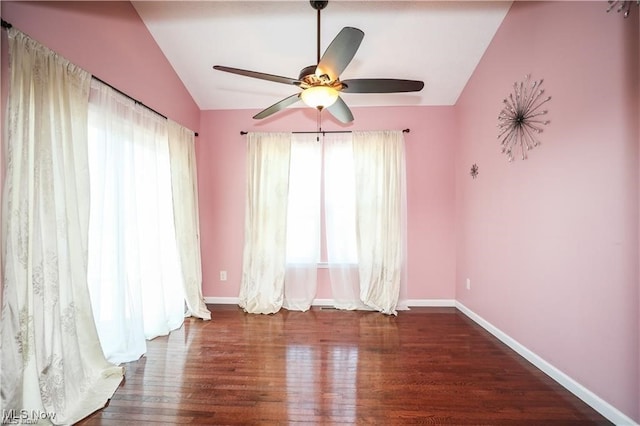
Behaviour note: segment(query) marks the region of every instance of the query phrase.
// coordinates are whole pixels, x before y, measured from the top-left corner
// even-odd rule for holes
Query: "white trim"
[[[542,371],[609,420],[617,425],[638,425],[629,417],[557,368],[523,345],[493,325],[458,301],[456,301],[455,305],[457,309],[497,338]]]
[[[453,299],[413,299],[405,301],[404,304],[409,307],[456,307],[456,301]],[[237,297],[203,297],[205,304],[239,304],[239,298]],[[314,299],[311,306],[334,306],[334,302],[333,299]]]
[[[205,303],[208,304],[233,305],[239,305],[239,297],[203,297]],[[333,299],[315,299],[312,304],[312,306],[333,306]]]
[[[332,299],[314,299],[312,303],[312,306],[334,306],[334,300]]]
[[[403,305],[410,307],[455,307],[455,299],[412,299],[404,301]],[[314,299],[311,306],[334,306],[334,299]]]
[[[405,301],[405,304],[410,307],[455,307],[456,300],[452,299],[413,299]]]
[[[204,301],[207,304],[211,304],[236,305],[240,302],[238,297],[203,297]]]
[[[205,304],[210,304],[235,305],[239,304],[239,297],[203,297]],[[333,299],[315,299],[312,304],[312,306],[333,306]]]

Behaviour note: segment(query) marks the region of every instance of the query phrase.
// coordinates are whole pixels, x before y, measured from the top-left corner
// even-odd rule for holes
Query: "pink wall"
[[[454,299],[455,258],[454,219],[454,132],[455,126],[453,107],[402,107],[398,108],[354,108],[355,122],[346,128],[353,130],[400,129],[410,128],[411,132],[405,135],[407,151],[408,229],[408,298],[413,299]],[[203,276],[203,295],[210,297],[237,297],[241,278],[242,250],[244,232],[245,136],[240,136],[239,131],[303,131],[316,129],[315,112],[310,109],[295,108],[262,121],[256,121],[251,118],[257,111],[240,110],[232,111],[202,111],[200,133],[196,147],[197,151]],[[345,127],[329,118],[324,118],[323,130],[334,130]],[[328,288],[321,287],[317,298],[331,298]],[[219,270],[228,270],[228,282],[219,282]]]
[[[355,108],[356,122],[350,129],[412,129],[407,138],[409,226],[409,299],[456,299],[632,418],[640,422],[640,314],[640,252],[640,173],[638,59],[640,49],[637,12],[625,21],[620,15],[605,14],[601,2],[516,2],[455,107]],[[197,144],[204,296],[238,297],[242,254],[245,170],[245,144],[238,131],[308,130],[315,128],[315,115],[309,110],[290,110],[276,118],[257,122],[250,118],[255,111],[200,111],[128,2],[1,2],[1,15],[5,20],[107,82],[200,134]],[[545,86],[553,98],[549,105],[551,123],[542,135],[543,145],[532,152],[529,160],[508,165],[496,142],[496,116],[513,83],[528,74],[545,79]],[[472,163],[478,163],[480,174],[474,181],[468,174]],[[230,280],[223,284],[217,277],[220,270],[228,270]],[[326,119],[325,130],[341,128],[339,124]],[[2,77],[6,77],[6,50],[3,45]],[[472,290],[465,290],[464,279],[471,278]],[[318,297],[331,297],[324,289]]]
[[[1,17],[12,24],[18,29],[104,81],[186,127],[197,132],[199,123],[199,109],[130,3],[122,1],[71,1],[67,2],[27,1],[1,1]]]
[[[602,2],[515,2],[456,106],[460,137],[456,155],[457,207],[457,256],[456,299],[631,418],[639,422],[639,246],[638,43],[638,11],[626,20],[619,15],[605,13]],[[540,137],[544,145],[531,151],[529,160],[509,164],[500,152],[496,136],[496,118],[513,83],[530,73],[534,79],[544,78],[544,86],[553,98],[548,106],[551,123]],[[467,174],[472,163],[479,165],[479,177],[473,181]],[[465,278],[471,278],[471,290],[465,289]]]

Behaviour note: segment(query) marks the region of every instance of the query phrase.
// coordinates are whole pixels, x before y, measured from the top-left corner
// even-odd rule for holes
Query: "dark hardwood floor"
[[[212,321],[186,319],[183,327],[170,335],[149,341],[147,356],[126,365],[126,377],[107,407],[82,420],[81,425],[164,424],[380,424],[569,425],[610,424],[608,421],[454,308],[414,308],[392,317],[375,312],[349,312],[315,308],[305,313],[284,310],[270,316],[246,314],[239,307],[212,305]]]

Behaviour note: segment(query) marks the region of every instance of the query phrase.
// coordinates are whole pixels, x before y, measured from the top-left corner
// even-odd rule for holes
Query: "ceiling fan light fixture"
[[[303,102],[310,107],[321,110],[327,108],[335,103],[339,95],[338,91],[332,87],[323,85],[310,87],[302,91],[300,95]]]
[[[352,60],[364,37],[364,31],[354,27],[343,27],[331,42],[321,57],[320,52],[321,29],[320,20],[320,10],[327,6],[328,0],[310,0],[312,7],[317,10],[317,35],[316,40],[317,60],[315,65],[308,66],[302,69],[297,79],[242,69],[216,65],[214,69],[253,78],[297,86],[302,91],[281,100],[256,114],[253,119],[262,119],[272,115],[301,100],[307,105],[318,110],[328,109],[332,116],[342,123],[349,123],[353,121],[353,115],[346,103],[339,96],[339,92],[352,93],[387,93],[418,92],[422,90],[425,82],[419,81],[382,78],[356,79],[341,81],[340,76]]]

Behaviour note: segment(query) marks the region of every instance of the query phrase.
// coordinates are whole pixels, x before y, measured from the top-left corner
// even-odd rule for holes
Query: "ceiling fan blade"
[[[341,82],[347,87],[343,86],[342,91],[346,93],[386,93],[409,92],[416,92],[422,90],[425,82],[413,80],[389,79],[352,79]]]
[[[344,101],[339,96],[334,104],[326,108],[336,119],[343,123],[351,123],[354,119],[353,115],[351,111]]]
[[[267,117],[295,103],[300,100],[300,94],[298,93],[283,99],[260,112],[253,117],[255,119],[262,119]]]
[[[323,75],[327,75],[331,81],[335,81],[346,68],[353,58],[359,47],[364,37],[364,32],[359,29],[351,27],[346,27],[341,30],[328,47],[324,53],[317,66],[315,74],[319,77]]]
[[[231,73],[249,77],[281,83],[296,85],[298,86],[302,83],[299,80],[287,77],[280,76],[247,70],[223,66],[215,65],[213,68],[217,70]]]

